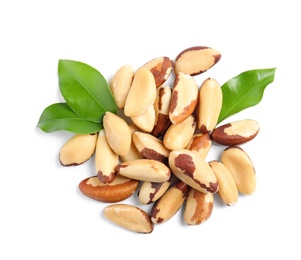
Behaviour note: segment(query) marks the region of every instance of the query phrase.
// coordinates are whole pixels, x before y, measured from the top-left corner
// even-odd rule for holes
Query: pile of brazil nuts
[[[136,70],[127,64],[119,68],[110,80],[109,85],[120,113],[106,112],[103,118],[103,129],[97,133],[89,134],[75,134],[61,148],[59,158],[61,165],[66,166],[80,165],[88,160],[94,155],[95,165],[95,173],[80,182],[79,187],[81,193],[90,198],[106,203],[112,203],[104,208],[103,213],[112,222],[128,230],[140,233],[151,233],[155,225],[168,221],[183,207],[185,224],[190,225],[198,225],[204,222],[211,216],[214,200],[214,194],[218,194],[223,203],[230,206],[237,202],[239,194],[251,195],[256,189],[256,177],[252,161],[240,145],[251,140],[258,134],[259,124],[255,120],[245,119],[217,126],[218,118],[221,110],[223,97],[221,87],[215,79],[208,77],[199,86],[194,76],[205,72],[217,63],[221,57],[220,52],[212,48],[203,46],[196,46],[182,50],[174,60],[164,56],[149,61]],[[219,160],[206,161],[206,157],[213,142],[225,146]],[[148,213],[138,206],[121,202],[133,195],[136,191],[141,205],[152,205]],[[164,85],[166,81],[173,72],[174,74],[173,86]]]

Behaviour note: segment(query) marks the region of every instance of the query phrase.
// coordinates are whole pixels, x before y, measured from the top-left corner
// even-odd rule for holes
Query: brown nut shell
[[[256,176],[254,167],[252,162],[250,158],[244,150],[240,147],[236,146],[232,146],[225,149],[222,153],[221,157],[221,161],[230,171],[233,177],[239,192],[245,195],[250,195],[254,193],[256,189]]]
[[[220,52],[210,47],[202,46],[195,46],[186,49],[179,53],[175,61],[174,66],[175,74],[181,72],[186,74],[195,75],[201,74],[209,69],[213,66],[220,60],[221,56]]]
[[[103,211],[104,215],[111,221],[117,225],[131,231],[139,233],[150,233],[154,230],[154,225],[151,220],[148,214],[143,210],[135,206],[126,204],[116,204],[105,207]]]
[[[191,225],[198,225],[204,222],[209,219],[212,213],[214,201],[214,197],[212,193],[204,193],[192,188],[191,188],[186,199],[186,202],[184,210],[184,220],[186,224]]]
[[[219,144],[230,146],[239,145],[247,142],[255,138],[260,130],[260,126],[258,122],[254,120],[248,119],[244,119],[246,120],[240,120],[222,125],[214,129],[211,134],[211,137],[213,141]]]
[[[94,153],[96,145],[98,133],[94,133],[92,134],[76,134],[67,141],[62,147],[59,154],[59,160],[62,166],[76,166],[81,164],[85,162],[91,158]]]
[[[119,175],[118,174],[112,182],[108,184],[104,184],[100,182],[97,176],[89,177],[83,180],[79,184],[79,188],[82,193],[86,196],[93,199],[98,201],[111,203],[118,202],[122,201],[130,197],[137,189],[139,185],[139,181],[131,179]]]

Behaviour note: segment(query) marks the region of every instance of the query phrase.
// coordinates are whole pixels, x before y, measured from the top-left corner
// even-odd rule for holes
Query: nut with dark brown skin
[[[152,232],[154,228],[154,225],[151,220],[148,214],[143,210],[138,207],[132,205],[124,204],[116,204],[105,207],[103,211],[104,215],[111,221],[117,225],[126,229],[134,232],[147,234]]]
[[[94,153],[96,145],[98,133],[93,133],[95,134],[76,134],[67,141],[62,147],[59,154],[59,160],[62,166],[76,166],[82,164],[91,158]]]
[[[173,68],[173,61],[169,58],[165,56],[163,56],[151,60],[144,64],[142,67],[149,69],[153,75],[155,79],[156,87],[158,87],[160,86],[167,80],[171,73]]]
[[[254,167],[252,162],[250,158],[244,150],[240,147],[236,146],[232,146],[225,149],[222,153],[221,158],[221,162],[228,168],[232,175],[236,184],[237,188],[239,192],[245,195],[250,195],[254,193],[256,189],[256,175]]]
[[[194,111],[197,104],[198,91],[198,87],[195,80],[192,76],[179,72],[176,76],[171,96],[169,111],[169,116],[170,120],[173,124],[177,124],[182,122],[191,115]]]
[[[186,224],[191,225],[198,225],[208,220],[210,217],[212,213],[214,201],[214,197],[212,193],[204,193],[192,188],[189,191],[186,201],[184,211],[184,220]]]
[[[189,186],[185,183],[179,180],[175,182],[168,188],[168,189],[160,198],[160,199],[155,202],[151,210],[150,214],[152,222],[156,224],[163,223],[167,221],[173,217],[176,214],[183,204],[186,198],[187,194],[189,190]]]
[[[175,74],[181,72],[187,74],[193,75],[197,75],[202,73],[206,71],[216,64],[220,60],[221,56],[220,52],[210,47],[204,46],[197,46],[191,47],[186,49],[179,53],[175,60],[174,65]]]
[[[173,150],[169,155],[169,164],[170,168],[174,175],[187,184],[193,188],[205,193],[209,192],[212,193],[216,193],[218,190],[218,182],[216,177],[214,173],[209,165],[205,160],[205,159],[198,155],[196,153],[186,149],[181,149],[177,150]]]
[[[209,133],[204,133],[206,134],[200,133],[195,133],[192,138],[186,147],[186,149],[193,151],[200,155],[201,157],[206,158],[207,154],[208,154],[211,147],[212,141],[210,137]]]
[[[247,142],[255,138],[260,130],[260,126],[258,122],[254,120],[248,119],[244,119],[246,120],[240,120],[222,125],[214,129],[211,134],[211,137],[213,141],[219,144],[230,146],[239,145]]]
[[[138,187],[140,182],[137,180],[130,179],[122,176],[118,174],[112,182],[108,184],[104,184],[100,182],[97,176],[94,176],[86,178],[79,183],[79,190],[86,196],[95,200],[103,202],[113,203],[122,201],[130,197],[136,191]]]

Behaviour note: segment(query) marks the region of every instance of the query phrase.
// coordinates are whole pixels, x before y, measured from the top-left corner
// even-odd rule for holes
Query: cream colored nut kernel
[[[105,134],[105,130],[104,129],[99,132],[97,140],[95,152],[95,156],[94,160],[96,172],[100,182],[105,184],[108,183],[112,182],[116,176],[115,169],[115,168],[119,163],[119,157],[111,148],[108,142]]]
[[[239,145],[247,142],[255,138],[259,132],[260,126],[258,122],[254,120],[248,119],[244,120],[240,120],[222,125],[214,129],[211,134],[211,137],[213,141],[219,144],[230,146]]]
[[[150,105],[148,109],[143,113],[142,114],[137,116],[131,117],[132,122],[141,130],[145,132],[151,132],[154,126],[156,117],[155,112],[154,106],[152,105]]]
[[[172,71],[173,65],[173,61],[169,58],[165,56],[163,56],[151,60],[142,66],[143,67],[149,69],[152,73],[155,79],[156,85],[158,87],[162,85],[168,78]]]
[[[230,171],[222,162],[214,160],[215,161],[210,161],[209,164],[211,167],[214,173],[217,178],[219,184],[219,188],[218,192],[219,196],[224,203],[229,206],[231,206],[237,203],[238,199],[238,191],[233,177]]]
[[[161,86],[157,88],[157,92],[156,99],[154,104],[155,114],[155,121],[154,126],[151,132],[151,134],[157,137],[158,137],[164,133],[169,126],[170,126],[171,122],[169,118],[169,109],[171,97],[172,92],[170,87],[162,85],[163,86]]]
[[[124,111],[125,116],[130,117],[137,116],[143,114],[149,107],[149,106],[154,104],[156,97],[156,86],[154,77],[150,70],[146,68],[141,68],[137,70],[134,76],[131,87],[129,91],[125,102]]]
[[[94,153],[96,145],[97,137],[98,136],[95,132],[94,134],[76,134],[67,141],[62,147],[59,154],[59,160],[62,166],[76,166],[81,164],[85,162],[91,158]]]
[[[105,207],[103,211],[105,216],[111,221],[117,225],[131,231],[139,233],[150,233],[154,230],[154,225],[151,220],[148,214],[143,210],[138,207],[132,205],[124,204],[116,204]]]
[[[201,157],[206,158],[207,154],[208,154],[212,143],[209,133],[195,133],[192,138],[188,144],[186,148],[187,149],[192,151],[195,152],[201,156]]]
[[[208,220],[210,217],[212,213],[214,201],[214,197],[212,193],[204,193],[192,188],[191,188],[187,196],[184,211],[184,220],[186,224],[191,225],[198,225]]]
[[[137,149],[133,141],[133,133],[136,133],[134,132],[139,131],[139,128],[134,124],[129,124],[129,126],[131,134],[131,145],[129,150],[127,154],[122,156],[120,156],[121,161],[130,161],[138,159],[142,159],[143,158],[139,151]]]
[[[170,186],[171,182],[171,177],[168,181],[156,183],[154,182],[148,182],[144,181],[140,187],[138,195],[140,203],[145,205],[150,204],[158,200],[166,191]]]
[[[186,149],[177,149],[179,150],[174,150],[170,152],[169,159],[169,164],[170,168],[174,175],[187,184],[193,188],[205,193],[209,192],[212,193],[216,193],[218,190],[218,182],[216,177],[213,171],[209,165],[205,160],[205,159],[197,155],[196,153]]]
[[[176,181],[178,182],[173,183],[168,189],[160,198],[160,199],[155,202],[151,210],[150,217],[151,215],[151,221],[156,224],[163,223],[167,221],[173,217],[176,214],[183,204],[186,198],[187,194],[189,190],[189,186],[185,183],[181,181]]]
[[[123,162],[118,165],[115,170],[119,174],[129,178],[138,180],[142,181],[159,182],[163,182],[167,181],[170,177],[171,176],[171,172],[169,168],[164,164],[158,161],[149,159],[138,159],[138,160]]]
[[[232,146],[225,149],[222,153],[221,157],[221,161],[230,171],[233,177],[239,192],[245,195],[250,195],[254,193],[256,189],[256,177],[255,170],[253,164],[251,160],[245,151],[240,147],[236,146]]]
[[[218,120],[222,105],[222,90],[219,84],[215,79],[211,78],[207,78],[207,79],[203,81],[202,85],[200,86],[198,98],[198,103],[196,111],[197,117],[197,127],[201,132],[206,133],[211,132],[215,127],[218,121]]]
[[[139,132],[135,132],[133,135],[133,142],[137,149],[143,157],[143,158],[156,160],[166,164],[168,163],[168,158],[170,151],[170,150],[165,147],[162,140],[158,139],[158,138],[151,135],[151,134]]]
[[[123,109],[125,104],[125,101],[129,91],[133,79],[134,73],[132,66],[128,64],[125,64],[117,70],[111,79],[109,83],[109,86],[112,93],[116,102],[117,106],[119,109]]]
[[[181,123],[183,121],[190,115],[193,113],[197,104],[198,91],[198,87],[196,82],[194,78],[187,74],[182,73],[178,73],[176,76],[172,93],[171,98],[169,110],[169,117],[172,123],[175,124]]]
[[[190,141],[193,136],[196,126],[195,116],[191,115],[189,117],[182,122],[178,124],[171,124],[166,131],[163,138],[163,142],[166,148],[170,150],[181,149],[186,147]]]
[[[206,71],[216,64],[220,60],[221,56],[220,52],[212,48],[204,46],[194,46],[196,47],[191,47],[184,50],[177,55],[174,65],[175,74],[181,72],[186,74],[195,75],[200,74]]]
[[[79,190],[86,196],[95,200],[103,202],[113,203],[122,201],[130,197],[136,191],[138,187],[140,182],[137,180],[130,179],[122,176],[118,174],[112,182],[108,184],[104,184],[100,182],[98,177],[96,176],[89,177],[83,180],[79,184]]]
[[[106,112],[103,118],[103,124],[108,142],[113,151],[117,154],[121,156],[123,156],[127,154],[130,148],[131,144],[131,132],[129,126],[125,120],[119,116],[111,112]]]

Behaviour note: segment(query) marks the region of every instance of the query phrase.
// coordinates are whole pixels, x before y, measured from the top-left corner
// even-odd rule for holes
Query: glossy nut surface
[[[204,222],[209,219],[212,213],[214,201],[214,197],[212,193],[204,193],[192,188],[189,191],[186,201],[186,202],[184,210],[184,220],[186,224],[191,225],[198,225]]]
[[[96,172],[100,182],[106,184],[104,183],[109,183],[113,181],[116,176],[115,169],[119,162],[119,157],[111,148],[108,142],[105,134],[105,130],[104,129],[99,132],[95,151],[95,157],[94,159]]]
[[[117,105],[118,109],[123,109],[125,104],[125,101],[129,91],[133,79],[134,73],[132,66],[128,64],[125,64],[117,70],[111,79],[109,83],[109,86],[111,90]]]
[[[130,197],[137,189],[139,185],[139,181],[130,179],[122,176],[118,174],[115,179],[109,184],[104,184],[100,182],[97,176],[94,176],[86,178],[79,183],[79,188],[82,193],[86,196],[95,200],[111,203],[118,202],[122,201]]]
[[[205,160],[205,159],[199,156],[195,153],[189,150],[185,149],[181,149],[177,150],[174,150],[170,152],[169,159],[169,165],[172,172],[181,180],[186,183],[190,186],[202,192],[207,193],[207,192],[214,193],[218,192],[218,184],[217,179],[214,173],[209,165]]]
[[[172,71],[173,66],[173,62],[169,57],[163,56],[151,60],[142,66],[142,67],[147,68],[151,71],[155,79],[156,86],[158,87],[162,85],[168,78]]]
[[[208,154],[212,143],[209,133],[204,134],[202,133],[195,133],[192,138],[186,147],[186,149],[193,151],[200,155],[201,157],[206,158],[207,154]]]
[[[166,222],[170,219],[176,214],[183,204],[189,190],[189,186],[185,183],[181,181],[177,181],[171,185],[166,192],[162,195],[160,199],[155,202],[151,210],[150,214],[152,222],[157,224]]]
[[[182,122],[178,124],[171,124],[164,134],[163,141],[164,144],[167,149],[172,150],[185,148],[188,144],[193,136],[194,132],[196,128],[196,124],[195,117],[191,114],[189,117]]]
[[[124,119],[117,115],[111,112],[106,112],[103,118],[103,124],[108,142],[113,151],[117,154],[121,156],[126,155],[128,152],[130,148],[131,144],[131,132],[129,127],[127,123]]]
[[[236,184],[232,175],[230,171],[222,162],[214,160],[215,161],[210,161],[209,164],[218,180],[219,186],[218,194],[223,202],[224,203],[229,206],[235,205],[238,200],[238,190],[236,186]]]
[[[169,168],[164,164],[156,160],[144,159],[138,159],[138,160],[122,162],[115,168],[116,172],[126,177],[142,181],[159,182],[163,182],[167,181],[170,177],[171,176],[171,172]]]
[[[140,115],[144,113],[149,107],[149,106],[154,104],[156,97],[156,86],[154,77],[150,70],[146,68],[140,68],[135,74],[133,79],[132,84],[127,96],[125,103],[124,109],[124,113],[127,117],[131,117]]]
[[[164,182],[154,183],[156,182],[143,182],[139,190],[138,196],[140,203],[145,205],[150,204],[158,200],[166,191],[170,186],[171,182],[171,177],[168,181]]]
[[[256,189],[256,177],[255,170],[253,164],[251,160],[247,154],[242,148],[237,146],[232,146],[234,147],[229,147],[225,149],[222,153],[221,157],[221,161],[230,171],[233,177],[239,192],[245,195],[250,195],[254,193]]]
[[[247,142],[255,138],[259,132],[260,126],[258,122],[254,120],[248,119],[244,120],[240,120],[222,125],[214,129],[211,134],[211,137],[214,142],[224,145],[229,146],[239,145]]]
[[[175,79],[171,97],[169,111],[169,115],[170,121],[174,124],[180,123],[193,113],[197,104],[198,91],[198,87],[196,81],[192,76],[182,73],[178,73]]]
[[[158,138],[151,135],[151,134],[140,132],[135,132],[133,135],[133,142],[137,149],[143,157],[143,158],[156,160],[166,164],[168,163],[168,158],[170,151],[170,150],[165,147],[162,140],[158,139]]]
[[[96,145],[97,138],[97,134],[95,133],[93,134],[77,134],[70,138],[62,147],[59,154],[59,160],[62,166],[76,166],[81,164],[89,160],[94,153]]]
[[[169,109],[171,97],[171,92],[172,94],[171,88],[168,86],[163,86],[163,85],[159,87],[158,86],[156,94],[157,93],[156,99],[154,104],[155,114],[155,122],[151,134],[157,137],[158,137],[164,133],[169,126],[170,126],[171,122],[169,118]]]
[[[197,113],[197,126],[199,130],[203,133],[207,133],[212,131],[215,127],[218,121],[218,120],[222,105],[223,96],[221,87],[215,79],[211,78],[207,78],[207,79],[203,81],[202,85],[200,86],[198,98],[198,103],[196,111]]]
[[[174,69],[176,74],[180,72],[187,74],[194,75],[200,74],[206,71],[216,64],[220,60],[221,56],[220,52],[212,48],[204,46],[194,46],[196,47],[191,47],[184,50],[177,55],[174,65]]]
[[[132,205],[124,204],[116,204],[105,207],[103,211],[104,215],[111,221],[117,225],[131,231],[139,233],[150,233],[154,230],[154,225],[150,219],[149,215],[143,210],[138,207]]]

